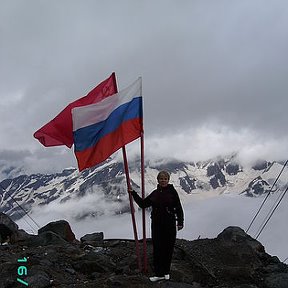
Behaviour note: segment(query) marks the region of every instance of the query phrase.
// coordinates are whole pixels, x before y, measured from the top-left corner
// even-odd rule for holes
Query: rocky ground
[[[97,233],[83,237],[78,242],[66,221],[58,221],[46,226],[39,230],[39,235],[29,235],[22,231],[15,232],[16,236],[11,238],[11,243],[0,247],[0,288],[17,287],[96,287],[161,287],[206,288],[210,287],[219,288],[288,288],[288,266],[280,262],[277,257],[273,257],[267,254],[263,246],[238,227],[228,227],[214,239],[200,239],[192,241],[177,239],[172,263],[171,280],[154,283],[149,282],[148,276],[153,274],[151,265],[152,261],[152,250],[151,241],[147,241],[148,263],[148,270],[146,274],[139,271],[135,251],[135,242],[127,240],[103,240],[103,234]]]

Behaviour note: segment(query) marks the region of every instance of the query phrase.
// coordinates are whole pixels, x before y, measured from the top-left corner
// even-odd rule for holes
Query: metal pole
[[[143,272],[146,273],[147,273],[147,251],[146,232],[146,227],[145,212],[145,208],[142,208],[142,217],[143,237]],[[141,143],[141,181],[142,199],[145,199],[145,180],[144,173],[145,169],[144,164],[144,134],[142,130],[140,139]]]
[[[132,195],[129,193],[128,192],[129,196],[130,208],[131,212],[132,222],[134,236],[136,249],[136,253],[138,266],[139,271],[141,271],[141,265],[139,247],[139,243],[138,239],[136,223],[135,218],[135,208],[134,210]],[[124,165],[124,169],[126,177],[127,188],[129,189],[131,188],[130,181],[128,164],[125,145],[122,148],[123,159]],[[117,94],[118,90],[116,76],[115,72],[113,72],[115,89],[115,90]]]
[[[131,193],[127,193],[129,194],[130,210],[131,210],[132,223],[134,235],[136,250],[137,261],[138,265],[138,268],[141,272],[141,265],[139,247],[139,243],[138,239],[136,223],[135,218],[135,210],[133,205],[133,201]],[[128,163],[127,159],[125,146],[123,146],[122,149],[124,165],[124,168],[126,177],[127,187],[129,190],[131,189],[130,180],[129,174]]]

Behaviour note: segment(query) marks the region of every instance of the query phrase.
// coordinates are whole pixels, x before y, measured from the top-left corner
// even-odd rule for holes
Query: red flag
[[[73,144],[73,130],[71,109],[75,107],[83,106],[91,104],[96,103],[107,97],[117,93],[117,87],[116,82],[115,73],[112,73],[111,76],[102,82],[85,96],[71,103],[62,110],[55,118],[46,124],[37,131],[32,135],[42,144],[47,147],[52,146],[56,146],[65,145],[70,148]]]

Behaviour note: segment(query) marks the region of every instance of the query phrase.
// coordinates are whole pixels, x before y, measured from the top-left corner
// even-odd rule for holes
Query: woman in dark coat
[[[160,171],[157,177],[158,182],[157,189],[154,191],[143,200],[134,190],[129,191],[133,197],[138,206],[142,208],[146,208],[152,206],[151,218],[152,220],[151,226],[152,230],[153,256],[155,276],[150,278],[151,281],[168,280],[170,279],[170,269],[176,237],[176,230],[182,230],[184,219],[182,206],[177,192],[172,184],[168,184],[170,177],[169,173],[165,171]]]

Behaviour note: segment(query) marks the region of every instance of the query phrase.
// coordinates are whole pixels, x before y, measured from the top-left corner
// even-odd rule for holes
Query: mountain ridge
[[[74,217],[79,219],[91,216],[98,216],[105,213],[104,209],[105,203],[114,203],[111,208],[115,214],[121,214],[129,211],[129,203],[126,188],[126,182],[123,164],[115,159],[111,158],[93,168],[84,170],[80,174],[77,169],[72,167],[53,174],[42,174],[20,175],[14,178],[8,178],[0,181],[0,212],[9,214],[14,220],[19,219],[22,212],[19,206],[23,207],[29,213],[33,208],[47,205],[51,203],[64,203],[90,195],[97,195],[99,202],[94,211],[87,211],[87,215],[78,215]],[[160,170],[168,170],[171,175],[170,181],[175,187],[183,199],[191,194],[201,194],[204,198],[208,195],[217,195],[225,193],[235,193],[253,197],[262,195],[270,191],[272,185],[283,166],[280,162],[259,161],[250,167],[244,167],[238,162],[236,156],[220,157],[206,161],[190,162],[183,162],[175,160],[163,161],[145,161],[145,190],[148,195],[157,185],[156,176]],[[137,191],[141,190],[140,159],[136,160],[129,163],[131,185]],[[283,190],[286,184],[281,177],[274,190]],[[288,169],[285,167],[283,176],[288,175]]]

